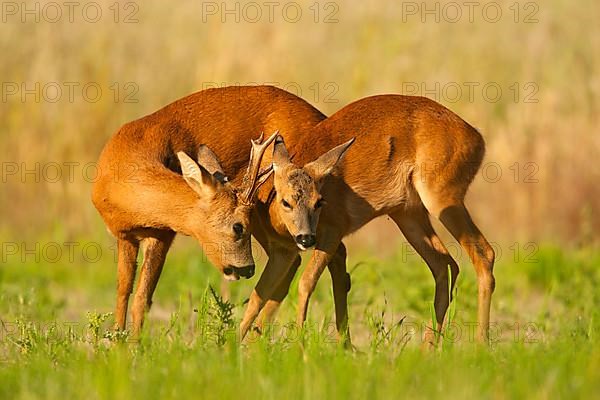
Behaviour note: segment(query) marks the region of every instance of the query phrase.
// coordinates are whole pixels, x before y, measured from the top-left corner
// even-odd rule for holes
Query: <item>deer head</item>
[[[313,161],[302,167],[296,166],[290,159],[282,137],[278,136],[274,143],[273,161],[275,197],[271,206],[271,211],[277,220],[284,224],[287,231],[293,237],[296,244],[301,250],[305,250],[315,245],[316,241],[316,230],[321,208],[326,203],[320,193],[321,188],[325,178],[333,172],[337,164],[354,141],[354,138],[330,150]]]
[[[277,136],[277,132],[263,142],[263,135],[253,141],[248,168],[242,183],[235,187],[227,178],[216,155],[206,146],[200,146],[196,162],[183,152],[177,152],[184,179],[199,197],[197,212],[191,217],[192,234],[201,243],[208,258],[224,275],[227,280],[237,280],[241,277],[249,278],[254,275],[255,267],[252,255],[249,229],[250,217],[256,191],[268,178],[272,172],[272,168],[261,171],[260,166],[265,150]]]

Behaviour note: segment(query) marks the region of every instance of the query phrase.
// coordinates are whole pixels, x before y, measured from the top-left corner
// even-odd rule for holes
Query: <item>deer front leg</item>
[[[271,298],[276,290],[287,275],[297,257],[297,252],[282,250],[272,252],[265,268],[257,284],[250,297],[244,316],[240,325],[240,340],[243,340],[267,300]]]
[[[299,297],[299,304],[297,318],[298,327],[302,327],[306,319],[309,300],[324,269],[330,262],[333,258],[340,244],[340,240],[328,240],[326,244],[318,243],[308,264],[300,280],[298,293]]]
[[[301,259],[300,256],[296,256],[296,258],[285,276],[273,293],[273,295],[269,298],[260,312],[258,325],[259,331],[264,332],[264,327],[272,322],[277,311],[281,303],[288,293],[292,281],[301,263]]]
[[[336,319],[336,325],[338,336],[338,340],[342,342],[344,347],[351,348],[351,343],[350,334],[348,326],[348,312],[347,305],[348,295],[351,285],[350,275],[346,271],[346,262],[347,254],[345,245],[341,242],[336,253],[328,265],[332,280]]]
[[[157,237],[150,237],[145,239],[144,259],[136,292],[132,308],[133,326],[133,335],[138,336],[141,330],[144,320],[145,314],[150,308],[152,304],[152,297],[155,290],[163,268],[168,250],[176,234],[169,231]]]

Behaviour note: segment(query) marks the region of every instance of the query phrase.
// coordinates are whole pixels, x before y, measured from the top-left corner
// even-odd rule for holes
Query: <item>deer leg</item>
[[[478,311],[477,340],[480,342],[488,342],[489,338],[489,325],[491,302],[491,297],[495,287],[495,279],[493,275],[493,268],[495,256],[493,249],[473,222],[468,212],[462,203],[444,208],[439,215],[439,219],[458,241],[468,254],[475,268],[478,281]]]
[[[249,301],[240,326],[240,340],[243,340],[245,336],[266,302],[272,297],[274,292],[281,282],[288,274],[289,269],[291,268],[297,258],[297,252],[282,249],[281,251],[275,251],[271,253],[266,266],[255,288],[251,294]]]
[[[348,323],[347,292],[349,292],[351,285],[350,275],[346,271],[347,250],[344,244],[341,242],[335,254],[329,263],[328,268],[332,277],[333,293],[336,317],[336,325],[338,336],[338,340],[342,341],[345,347],[351,348],[351,341]]]
[[[118,239],[117,245],[118,251],[118,271],[117,298],[115,316],[115,329],[120,330],[124,330],[126,325],[126,321],[129,298],[132,292],[137,265],[136,260],[139,247],[139,242],[122,239]]]
[[[279,307],[284,298],[287,296],[292,281],[301,263],[301,259],[298,255],[284,278],[279,284],[269,299],[267,300],[260,313],[258,325],[259,330],[263,331],[264,327],[272,322]]]
[[[330,262],[333,258],[341,242],[341,236],[335,235],[329,235],[329,238],[323,243],[318,240],[309,263],[303,273],[299,283],[298,296],[299,294],[299,304],[297,318],[298,327],[302,327],[306,319],[309,300],[324,269]],[[317,235],[323,238],[327,235]]]
[[[133,323],[133,332],[135,336],[140,333],[143,324],[145,312],[149,310],[152,304],[152,297],[155,290],[163,268],[167,253],[174,238],[176,232],[166,231],[156,237],[149,237],[145,239],[144,259],[132,309]]]
[[[453,288],[459,272],[459,267],[433,229],[429,217],[424,207],[400,212],[390,215],[408,241],[427,264],[435,280],[435,289],[434,306],[436,317],[436,325],[438,332],[443,325],[444,318],[451,299]],[[435,331],[429,326],[423,339],[426,346],[433,346],[437,343]],[[449,284],[448,268],[450,268],[451,278],[451,288]]]

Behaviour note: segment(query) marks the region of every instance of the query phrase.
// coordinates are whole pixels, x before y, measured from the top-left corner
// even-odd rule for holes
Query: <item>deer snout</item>
[[[244,266],[246,267],[236,268],[236,269],[239,275],[240,276],[245,278],[248,279],[254,276],[255,272],[255,266],[253,263],[252,265]]]
[[[296,243],[301,250],[305,250],[309,248],[314,246],[316,242],[316,236],[311,234],[300,234],[302,235],[297,235],[295,238]]]
[[[255,265],[253,264],[248,266],[240,267],[228,266],[223,269],[223,273],[226,279],[233,281],[237,280],[241,277],[248,279],[254,276],[255,270]]]
[[[223,272],[225,279],[231,281],[239,280],[239,276],[235,273],[234,267],[230,266],[226,267],[225,267],[222,272]]]

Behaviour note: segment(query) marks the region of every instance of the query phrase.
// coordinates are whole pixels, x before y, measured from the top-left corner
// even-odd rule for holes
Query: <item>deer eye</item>
[[[242,224],[238,222],[233,224],[233,230],[237,237],[241,236],[244,232],[244,228]]]
[[[319,199],[316,203],[314,207],[315,209],[319,209],[320,208],[325,204],[325,200],[323,199]]]
[[[282,202],[282,206],[286,209],[291,210],[292,208],[292,207],[287,201],[282,199],[281,204]]]

